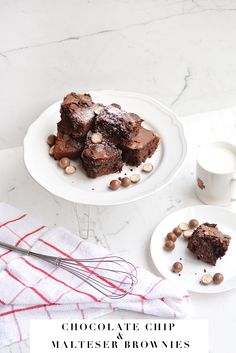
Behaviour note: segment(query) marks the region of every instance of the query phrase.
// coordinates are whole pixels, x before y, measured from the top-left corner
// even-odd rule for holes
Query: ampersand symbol
[[[123,334],[119,333],[117,336],[117,339],[123,339]]]

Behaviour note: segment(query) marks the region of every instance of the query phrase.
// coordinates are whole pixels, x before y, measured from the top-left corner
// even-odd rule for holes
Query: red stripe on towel
[[[7,225],[8,224],[15,222],[25,217],[26,215],[27,214],[23,214],[23,215],[15,219],[10,220],[4,223],[0,224],[0,228]]]
[[[12,278],[20,283],[25,287],[31,289],[36,294],[43,300],[49,304],[52,304],[48,299],[35,288],[33,287],[29,287],[23,282],[9,271],[10,270],[5,269],[4,271]]]

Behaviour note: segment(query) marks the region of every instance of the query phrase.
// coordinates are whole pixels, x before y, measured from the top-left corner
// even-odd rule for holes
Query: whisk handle
[[[29,250],[21,248],[21,247],[14,246],[0,241],[0,247],[5,248],[5,249],[15,251],[22,254],[29,255],[32,253]]]
[[[56,263],[58,263],[60,258],[59,257],[55,257],[46,255],[41,255],[43,254],[33,252],[29,250],[16,246],[5,243],[0,241],[0,247],[4,248],[8,250],[13,251],[29,256],[37,257],[49,262],[56,261]]]

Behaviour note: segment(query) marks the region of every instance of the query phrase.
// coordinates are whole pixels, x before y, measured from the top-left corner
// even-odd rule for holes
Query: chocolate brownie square
[[[86,143],[86,145],[81,155],[82,163],[88,177],[93,178],[100,176],[109,174],[121,171],[123,166],[122,155],[122,151],[116,147],[116,146],[109,142],[104,139],[99,143],[93,143],[89,137]]]
[[[223,257],[228,249],[230,241],[230,237],[224,234],[218,229],[216,224],[204,223],[198,227],[188,241],[188,249],[200,260],[215,266],[217,260]]]
[[[53,150],[53,154],[54,158],[58,160],[64,157],[67,157],[71,159],[75,159],[79,157],[80,157],[82,151],[84,146],[84,138],[76,139],[68,135],[64,134],[62,134],[59,130],[56,142]]]
[[[61,110],[60,108],[61,116],[61,120],[58,124],[58,130],[65,134],[70,135],[75,138],[80,138],[86,135],[88,131],[92,129],[94,125],[96,113],[96,108],[97,110],[99,105],[93,103],[91,96],[88,94],[77,94],[73,92],[65,97],[61,105]]]
[[[97,116],[95,124],[95,129],[100,132],[110,140],[116,144],[117,144],[123,141],[131,140],[135,136],[136,136],[141,126],[142,120],[139,116],[133,113],[129,113],[121,109],[117,104],[113,105],[105,106],[101,113]]]
[[[160,139],[154,132],[141,127],[139,130],[138,134],[129,141],[121,144],[120,147],[122,150],[123,156],[123,160],[128,164],[134,166],[138,166],[148,158],[151,157],[157,148],[159,143]]]

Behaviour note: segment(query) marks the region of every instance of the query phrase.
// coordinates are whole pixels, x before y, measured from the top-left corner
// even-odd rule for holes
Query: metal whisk
[[[108,255],[103,257],[79,259],[55,257],[33,252],[31,251],[2,242],[0,242],[0,246],[9,250],[15,251],[25,255],[39,258],[66,271],[71,273],[82,280],[105,296],[111,299],[120,299],[132,292],[134,286],[137,282],[137,272],[135,267],[133,264],[118,256]]]

